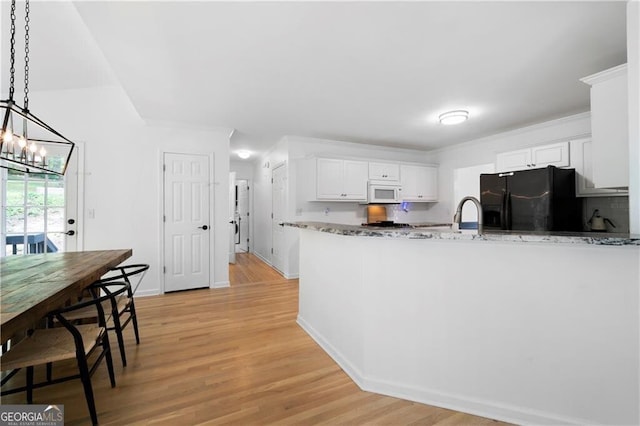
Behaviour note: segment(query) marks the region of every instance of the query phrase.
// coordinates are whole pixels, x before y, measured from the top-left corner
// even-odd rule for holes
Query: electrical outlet
[[[330,212],[330,208],[328,207],[326,207],[324,211],[325,216],[328,216]]]

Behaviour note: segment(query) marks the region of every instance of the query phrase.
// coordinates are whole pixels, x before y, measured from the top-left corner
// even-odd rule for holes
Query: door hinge
[[[166,215],[163,215],[163,222],[166,222]]]
[[[271,183],[273,184],[274,183],[274,179],[272,177],[271,179]]]
[[[274,216],[272,212],[271,215],[272,220]]]
[[[163,164],[163,172],[167,171],[166,170],[166,164]]]
[[[249,214],[251,213],[247,212],[247,216],[251,215]]]
[[[271,248],[271,254],[275,253],[274,252],[273,248]]]
[[[166,274],[166,266],[163,266],[163,274]]]

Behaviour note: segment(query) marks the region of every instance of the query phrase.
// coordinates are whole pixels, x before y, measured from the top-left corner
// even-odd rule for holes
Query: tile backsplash
[[[587,197],[583,198],[583,227],[585,231],[589,231],[591,226],[587,223],[592,216],[597,208],[601,217],[607,218],[615,225],[615,229],[607,223],[607,232],[614,232],[629,233],[629,201],[628,197],[623,197],[618,196],[614,197]]]

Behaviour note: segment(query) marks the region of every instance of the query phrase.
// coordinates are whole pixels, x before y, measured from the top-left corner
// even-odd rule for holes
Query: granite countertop
[[[487,231],[480,235],[474,230],[454,231],[450,229],[442,229],[450,224],[415,224],[409,228],[390,228],[352,225],[318,222],[285,222],[284,226],[312,230],[340,235],[391,238],[420,239],[456,240],[467,241],[474,240],[487,241],[514,242],[559,243],[624,246],[640,246],[640,235],[634,235],[614,233],[575,232],[537,232],[515,231]]]

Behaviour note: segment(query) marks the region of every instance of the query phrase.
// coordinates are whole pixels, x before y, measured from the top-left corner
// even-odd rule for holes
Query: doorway
[[[247,253],[251,250],[249,249],[250,237],[250,212],[249,181],[246,179],[237,179],[235,187],[235,206],[237,225],[235,231],[235,249],[236,253]]]
[[[210,187],[210,159],[208,155],[173,153],[163,153],[163,188],[164,280],[164,291],[167,292],[209,287],[212,273],[210,259],[211,244]]]
[[[286,165],[282,164],[274,168],[272,172],[272,257],[271,261],[273,267],[283,274],[285,271],[285,234],[283,225],[285,212],[286,200]]]
[[[83,166],[82,161],[82,146],[77,144],[70,159],[64,176],[35,173],[24,173],[0,168],[0,199],[2,207],[0,215],[0,257],[5,256],[72,251],[82,250],[82,222],[78,213],[82,211]]]

